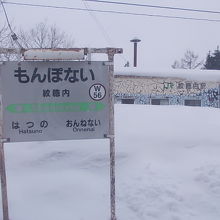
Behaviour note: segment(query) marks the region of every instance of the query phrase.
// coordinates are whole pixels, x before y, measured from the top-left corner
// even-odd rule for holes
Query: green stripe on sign
[[[100,102],[88,102],[72,103],[68,102],[66,103],[42,103],[22,104],[12,104],[7,106],[6,109],[8,112],[15,113],[38,113],[57,112],[90,112],[90,111],[94,112],[101,111],[105,108],[105,104]]]

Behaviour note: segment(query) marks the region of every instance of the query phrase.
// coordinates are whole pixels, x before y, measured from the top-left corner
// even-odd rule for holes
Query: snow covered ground
[[[195,107],[169,106],[125,105],[115,105],[116,120],[116,164],[117,216],[119,220],[220,220],[220,109]],[[64,141],[6,144],[5,146],[10,214],[11,220],[109,220],[109,140],[85,140],[83,141]]]

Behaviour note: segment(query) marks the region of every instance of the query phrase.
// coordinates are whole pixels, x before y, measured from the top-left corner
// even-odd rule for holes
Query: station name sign
[[[97,139],[104,138],[105,134],[109,134],[109,80],[108,67],[104,62],[98,61],[89,62],[85,61],[25,61],[19,62],[9,61],[0,65],[0,73],[1,85],[3,120],[3,137],[8,139],[12,142],[29,141],[69,140],[80,139]]]

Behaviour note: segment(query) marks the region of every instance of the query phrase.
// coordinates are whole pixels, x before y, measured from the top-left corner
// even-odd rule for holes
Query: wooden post
[[[1,181],[1,185],[2,201],[3,218],[3,220],[9,220],[8,204],[7,189],[6,173],[5,166],[5,162],[4,149],[4,145],[3,140],[0,140],[0,167]]]
[[[116,204],[115,197],[115,140],[114,121],[114,93],[113,89],[114,81],[114,57],[115,52],[111,50],[109,50],[108,53],[109,68],[110,82],[109,101],[110,99],[110,113],[109,111],[110,117],[109,127],[110,133],[109,137],[110,141],[110,181],[111,185],[110,186],[111,206],[111,220],[116,220],[116,207],[115,202]]]
[[[2,103],[2,97],[0,94],[0,168],[1,184],[1,188],[2,202],[3,220],[9,220],[8,202],[7,189],[6,173],[5,164],[4,146],[4,141],[6,141],[7,140],[3,139],[3,120]]]

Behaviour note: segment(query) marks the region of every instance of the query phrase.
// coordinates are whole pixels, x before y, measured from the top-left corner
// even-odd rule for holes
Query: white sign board
[[[83,139],[95,139],[104,138],[104,134],[109,134],[109,82],[108,67],[104,62],[68,61],[49,61],[45,62],[41,61],[30,61],[14,62],[5,62],[0,65],[1,92],[2,96],[3,124],[3,138],[8,138],[10,142],[62,140]]]

